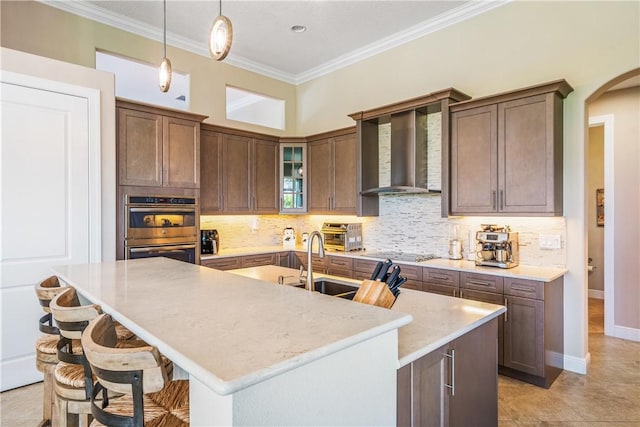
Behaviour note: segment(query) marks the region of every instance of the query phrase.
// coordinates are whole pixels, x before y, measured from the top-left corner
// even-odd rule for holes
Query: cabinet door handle
[[[432,274],[431,277],[435,279],[444,280],[448,280],[449,278],[448,276],[444,275],[436,274]]]
[[[283,202],[283,198],[280,198],[280,210],[282,211],[284,207]]]
[[[462,298],[463,298],[463,292],[461,288],[459,291],[459,297]]]
[[[450,362],[451,379],[451,383],[449,384],[444,384],[445,387],[450,389],[451,393],[451,396],[455,396],[455,350],[451,348],[450,354],[448,353],[444,353],[445,357],[449,358]]]
[[[493,191],[492,192],[492,206],[493,210],[496,210],[497,199],[497,195],[495,190]]]
[[[456,293],[457,293],[456,289],[453,289],[453,297],[456,297]]]
[[[506,297],[504,297],[504,304],[507,309],[507,310],[504,315],[504,321],[505,323],[508,322],[508,298]]]
[[[470,284],[476,285],[483,286],[487,287],[493,285],[489,282],[485,282],[476,280],[468,280],[467,283]]]
[[[503,210],[504,206],[504,191],[502,190],[500,190],[500,210]]]

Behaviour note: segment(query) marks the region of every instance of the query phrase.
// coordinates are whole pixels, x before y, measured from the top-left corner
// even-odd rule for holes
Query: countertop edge
[[[399,358],[398,365],[398,369],[399,369],[411,363],[458,338],[484,324],[496,318],[506,312],[506,307],[500,306],[500,308],[482,318],[470,323],[454,332],[430,343],[418,350]]]

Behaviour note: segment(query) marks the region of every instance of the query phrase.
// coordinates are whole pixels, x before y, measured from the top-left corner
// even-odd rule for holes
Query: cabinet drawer
[[[424,282],[422,285],[422,290],[428,292],[454,297],[458,296],[458,286],[450,286],[436,283],[428,282]]]
[[[370,278],[378,262],[378,261],[367,260],[361,259],[354,259],[354,270],[358,272],[364,273],[368,273],[368,277],[365,278],[369,279]]]
[[[422,280],[422,267],[411,265],[402,264],[398,263],[401,269],[400,275],[407,278],[408,281],[413,280],[421,282]]]
[[[426,282],[458,287],[459,281],[459,271],[438,269],[425,267],[423,269],[423,281]]]
[[[401,287],[400,289],[411,289],[421,291],[423,291],[423,286],[422,282],[417,281],[408,279]]]
[[[276,265],[276,254],[270,253],[272,254],[263,254],[246,256],[242,257],[242,264],[243,268],[267,265]]]
[[[544,282],[522,279],[510,278],[504,278],[504,294],[540,300],[544,300]]]
[[[227,257],[229,258],[224,258],[212,260],[203,260],[200,264],[206,267],[222,270],[238,269],[242,267],[242,257]]]
[[[460,275],[460,288],[474,289],[486,292],[503,293],[503,278],[499,276],[495,276],[482,274],[461,272]]]
[[[328,256],[327,265],[328,269],[332,269],[353,270],[353,259],[344,257],[340,257]]]

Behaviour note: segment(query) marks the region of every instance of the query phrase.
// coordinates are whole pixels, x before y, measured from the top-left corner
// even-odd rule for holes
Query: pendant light
[[[164,21],[163,26],[163,59],[160,65],[159,72],[159,87],[162,92],[167,92],[170,87],[172,75],[172,69],[170,60],[166,56],[166,0],[163,0],[163,17]]]
[[[226,17],[222,15],[221,6],[222,0],[219,0],[219,15],[214,20],[211,27],[209,37],[209,49],[210,53],[214,59],[221,61],[226,57],[230,50],[233,37],[233,33],[231,21]]]

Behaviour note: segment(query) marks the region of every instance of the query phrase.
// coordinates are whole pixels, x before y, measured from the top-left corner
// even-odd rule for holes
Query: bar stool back
[[[56,276],[51,276],[34,285],[35,292],[39,302],[45,314],[39,320],[38,328],[44,334],[38,338],[36,342],[36,366],[39,371],[43,372],[44,376],[43,413],[43,418],[39,426],[49,426],[57,416],[55,405],[54,382],[54,371],[58,362],[57,351],[57,346],[59,338],[59,329],[53,325],[51,312],[49,306],[51,300],[58,294],[64,291],[66,287],[61,286],[60,282]]]
[[[116,348],[117,341],[113,319],[108,314],[101,314],[89,323],[82,337],[82,343],[86,356],[97,379],[91,398],[92,413],[94,418],[91,426],[141,426],[146,425],[189,426],[189,386],[186,380],[169,381],[164,362],[157,348],[146,344],[136,348]],[[111,398],[107,395],[106,390],[125,394],[121,397]],[[101,405],[96,404],[99,393],[103,393]]]
[[[97,317],[102,311],[98,304],[81,305],[75,288],[68,287],[50,301],[50,309],[60,332],[60,339],[57,346],[59,362],[54,372],[57,406],[59,425],[63,427],[76,424],[79,419],[84,427],[88,424],[91,412],[90,400],[93,384],[92,373],[81,347],[80,340],[83,331],[91,320]]]

